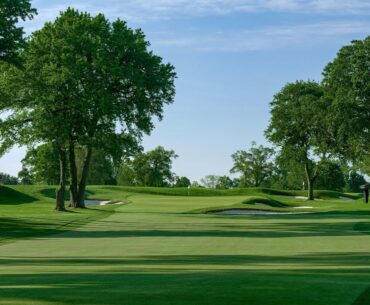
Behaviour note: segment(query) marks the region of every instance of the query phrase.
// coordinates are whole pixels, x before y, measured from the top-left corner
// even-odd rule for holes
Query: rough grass
[[[317,212],[310,214],[284,215],[217,215],[198,213],[219,207],[226,208],[241,206],[245,208],[255,208],[254,203],[263,201],[272,206],[263,208],[288,210],[297,205],[309,205],[307,201],[295,199],[291,193],[283,192],[279,194],[254,189],[244,190],[242,194],[220,195],[205,196],[206,189],[200,196],[187,196],[179,190],[158,190],[158,195],[151,194],[152,190],[92,186],[87,189],[91,198],[120,200],[129,204],[121,206],[111,206],[61,213],[53,212],[53,201],[43,190],[48,187],[39,186],[35,187],[11,187],[19,196],[32,197],[32,201],[14,204],[11,197],[0,204],[0,234],[13,234],[11,243],[0,243],[0,304],[23,305],[122,305],[226,305],[314,305],[370,305],[370,207],[358,201],[345,202],[329,191],[328,199],[312,202]],[[70,221],[76,221],[77,225],[68,227]],[[57,229],[61,225],[68,228]]]

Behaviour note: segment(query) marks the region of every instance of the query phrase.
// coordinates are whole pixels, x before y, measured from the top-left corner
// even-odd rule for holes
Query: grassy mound
[[[0,187],[0,204],[12,205],[17,204],[22,204],[37,201],[37,198],[34,197],[22,192],[9,187],[1,186]]]

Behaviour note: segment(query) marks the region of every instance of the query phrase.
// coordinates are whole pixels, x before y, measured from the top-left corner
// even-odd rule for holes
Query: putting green
[[[337,200],[326,200],[314,203],[315,207],[327,212],[308,214],[286,215],[217,215],[196,213],[214,208],[241,206],[246,199],[245,195],[208,197],[192,197],[126,193],[118,189],[113,193],[103,189],[93,188],[93,198],[123,200],[126,205],[116,205],[114,212],[106,213],[105,217],[96,217],[73,230],[51,235],[42,235],[27,239],[20,237],[9,243],[0,244],[0,304],[38,305],[55,304],[107,305],[112,304],[139,305],[247,305],[370,305],[370,213],[357,201],[344,203]],[[288,204],[308,204],[276,195],[273,200],[280,200]],[[66,217],[50,211],[55,219]],[[113,207],[102,207],[100,212]],[[95,215],[92,209],[85,212]]]

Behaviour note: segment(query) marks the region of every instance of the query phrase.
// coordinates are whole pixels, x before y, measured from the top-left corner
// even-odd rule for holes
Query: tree
[[[340,164],[338,162],[327,160],[321,164],[320,173],[316,181],[316,188],[318,189],[327,190],[342,191],[346,183],[344,174]]]
[[[221,176],[220,178],[219,176],[218,182],[216,186],[217,189],[230,189],[234,187],[234,182],[230,177],[226,176]]]
[[[255,142],[252,142],[252,146],[249,151],[238,151],[231,156],[233,160],[234,165],[230,171],[232,173],[241,173],[241,187],[251,186],[258,187],[272,174],[273,168],[273,164],[271,160],[275,150],[261,145],[257,147]]]
[[[26,154],[22,161],[22,171],[18,175],[21,179],[30,180],[34,183],[39,184],[57,185],[59,181],[60,172],[58,156],[58,152],[54,146],[50,144],[44,144],[37,147],[29,149]]]
[[[9,185],[17,185],[19,182],[17,178],[5,173],[0,173],[0,184]]]
[[[339,51],[335,59],[325,67],[323,74],[323,82],[326,98],[331,101],[330,113],[329,117],[335,140],[333,148],[335,152],[340,154],[348,159],[359,161],[370,157],[370,130],[369,126],[370,118],[370,42],[370,36],[362,40],[355,40],[349,45],[342,47]]]
[[[191,185],[191,181],[186,177],[182,176],[184,177],[178,177],[176,178],[175,187],[189,187]]]
[[[27,151],[26,155],[22,161],[22,170],[18,175],[24,184],[32,184],[30,183],[41,184],[56,185],[59,181],[59,166],[58,153],[53,145],[49,144],[43,144],[35,148],[31,148]],[[97,185],[112,184],[116,184],[113,175],[113,165],[111,156],[107,155],[102,150],[95,150],[92,155],[91,166],[91,170],[88,177],[88,183]],[[76,155],[77,173],[80,177],[83,165],[83,160],[85,153],[83,149],[76,149]],[[67,174],[67,179],[70,177]]]
[[[201,179],[201,183],[204,187],[209,188],[215,189],[217,186],[219,182],[220,177],[215,175],[208,175]]]
[[[333,138],[329,132],[327,124],[328,109],[327,100],[323,98],[323,89],[318,83],[311,81],[296,81],[298,82],[288,84],[276,95],[271,103],[271,118],[270,123],[266,131],[266,135],[269,140],[281,148],[281,154],[286,158],[294,160],[300,164],[305,172],[308,189],[308,199],[313,200],[314,183],[318,176],[321,162],[326,160],[329,148]]]
[[[144,133],[148,135],[154,127],[153,116],[162,119],[164,105],[172,103],[175,92],[174,81],[176,76],[173,65],[162,63],[162,59],[148,50],[149,44],[141,30],[132,30],[121,19],[111,23],[101,14],[93,17],[87,13],[82,13],[73,9],[67,9],[54,22],[45,24],[44,28],[34,33],[29,41],[28,46],[22,56],[24,67],[22,73],[20,94],[25,94],[26,98],[14,97],[15,102],[20,100],[17,107],[13,107],[13,113],[5,124],[10,125],[14,131],[8,137],[9,131],[3,131],[3,138],[9,139],[13,134],[20,135],[16,140],[23,143],[31,142],[52,143],[58,152],[60,172],[59,186],[57,190],[57,210],[64,210],[64,191],[66,187],[67,162],[69,165],[71,206],[76,207],[84,207],[84,196],[94,149],[98,148],[109,154],[136,145]],[[76,150],[82,148],[85,152],[80,180],[77,173]]]
[[[270,188],[280,189],[284,189],[297,190],[305,189],[306,185],[306,178],[304,170],[300,162],[299,162],[294,158],[290,158],[289,154],[285,154],[280,152],[275,159],[275,165],[273,173],[270,177],[266,182]]]
[[[32,8],[29,0],[1,0],[0,3],[0,60],[15,64],[19,64],[19,57],[18,59],[19,51],[25,46],[24,33],[23,28],[18,25],[21,20],[32,19],[36,13],[36,9]]]
[[[159,187],[170,186],[176,177],[172,171],[172,165],[173,159],[177,158],[177,156],[173,150],[165,150],[161,145],[153,150],[145,153],[143,152],[138,154],[131,160],[127,160],[122,168],[122,171],[119,180],[119,184],[125,185],[146,186]]]
[[[354,170],[352,170],[346,175],[345,180],[346,184],[345,187],[345,191],[350,192],[361,192],[360,186],[361,186],[367,183],[364,177],[356,171]]]

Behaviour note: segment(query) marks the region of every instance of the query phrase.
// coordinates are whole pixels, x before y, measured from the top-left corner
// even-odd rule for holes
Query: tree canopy
[[[4,124],[12,126],[13,134],[18,134],[16,141],[27,143],[53,143],[58,152],[61,172],[59,194],[66,185],[67,160],[69,162],[71,203],[74,207],[83,207],[84,196],[93,150],[97,147],[106,152],[121,150],[136,146],[143,133],[148,134],[154,128],[153,117],[161,119],[164,105],[172,103],[175,92],[174,81],[176,76],[173,65],[162,63],[162,59],[149,50],[149,44],[142,31],[130,29],[124,21],[118,20],[111,23],[101,14],[95,16],[72,9],[67,9],[53,22],[46,23],[42,29],[33,33],[22,56],[24,71],[18,72],[20,88],[14,100],[19,105],[13,104],[12,114]],[[81,178],[77,178],[76,147],[82,147],[86,152],[83,163]],[[3,137],[10,138],[9,131],[3,130]]]
[[[19,60],[18,56],[21,49],[25,48],[24,32],[23,28],[19,26],[19,22],[22,20],[32,19],[37,12],[36,9],[32,8],[29,0],[1,0],[0,3],[0,60],[2,60],[11,63],[19,64]]]
[[[365,159],[370,157],[370,74],[370,36],[362,40],[355,40],[349,45],[342,47],[339,51],[335,59],[326,66],[323,73],[323,82],[326,98],[330,100],[332,104],[330,113],[328,117],[331,122],[331,127],[335,136],[334,148],[336,152],[348,158],[358,160]]]
[[[301,164],[305,171],[308,187],[308,198],[313,201],[313,189],[314,183],[319,173],[319,169],[321,161],[326,159],[332,139],[328,131],[327,124],[328,107],[327,100],[323,98],[324,94],[323,90],[320,84],[312,81],[298,81],[294,83],[290,83],[283,87],[281,91],[275,95],[271,105],[271,118],[270,123],[266,131],[266,135],[269,140],[281,148],[281,154],[288,158],[296,161]]]
[[[133,158],[125,161],[118,179],[118,183],[122,185],[146,186],[159,187],[170,186],[174,182],[176,177],[172,170],[172,162],[177,156],[173,150],[167,150],[161,146],[160,146],[151,151],[139,153]]]
[[[254,141],[251,148],[247,151],[240,150],[235,153],[231,156],[233,161],[233,166],[230,172],[233,173],[241,173],[240,183],[242,187],[251,186],[258,187],[272,174],[273,168],[273,163],[271,159],[274,153],[273,149],[261,145],[257,147]]]

